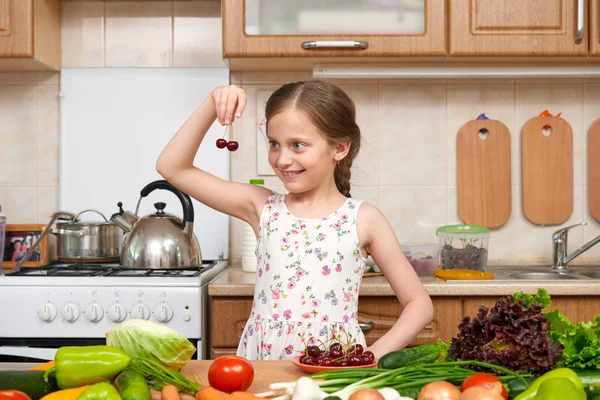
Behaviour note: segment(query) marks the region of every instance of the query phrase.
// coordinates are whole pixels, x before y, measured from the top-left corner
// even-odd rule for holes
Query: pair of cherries
[[[235,151],[239,148],[239,144],[238,142],[233,140],[228,141],[224,138],[227,132],[228,127],[229,128],[231,132],[231,139],[232,139],[233,133],[233,129],[229,127],[232,125],[227,125],[225,129],[225,131],[222,137],[222,138],[217,139],[216,144],[217,148],[221,149],[226,148],[230,151]]]

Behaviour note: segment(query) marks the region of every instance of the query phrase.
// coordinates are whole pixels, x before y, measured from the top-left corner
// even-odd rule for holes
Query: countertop
[[[251,361],[255,371],[255,375],[253,383],[248,391],[252,393],[260,393],[269,391],[269,384],[276,382],[285,382],[292,381],[307,374],[297,368],[289,361]],[[207,379],[207,371],[212,361],[208,360],[192,360],[180,371],[185,377],[193,377],[203,385],[208,384]],[[0,370],[24,370],[37,364],[28,363],[0,363]],[[152,389],[152,400],[160,400],[160,394]],[[192,396],[182,395],[181,400],[193,400]]]
[[[445,281],[440,278],[422,278],[422,283],[430,296],[486,296],[507,295],[519,291],[535,293],[539,287],[544,287],[550,295],[600,295],[600,280],[558,280],[550,281],[492,280],[462,281]],[[254,273],[244,272],[239,264],[234,263],[229,267],[209,285],[209,296],[253,296],[256,278]],[[395,296],[385,276],[363,277],[358,296]],[[490,272],[500,271],[505,267],[489,267]]]

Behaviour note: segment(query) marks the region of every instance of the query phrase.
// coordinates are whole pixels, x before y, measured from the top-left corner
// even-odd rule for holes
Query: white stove
[[[51,360],[59,347],[66,345],[104,344],[106,332],[127,319],[142,318],[166,325],[187,337],[197,348],[196,359],[210,358],[208,336],[211,318],[207,284],[227,267],[227,261],[210,261],[203,264],[200,268],[186,269],[125,269],[116,264],[52,264],[39,268],[25,268],[18,272],[0,277],[0,360],[9,361]]]

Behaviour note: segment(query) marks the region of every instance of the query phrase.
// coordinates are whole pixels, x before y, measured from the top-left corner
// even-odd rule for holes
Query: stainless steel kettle
[[[173,186],[165,180],[158,180],[149,184],[141,190],[135,213],[131,213],[122,209],[122,202],[118,202],[119,212],[111,216],[111,221],[120,227],[126,233],[121,250],[120,266],[124,268],[149,269],[171,269],[196,268],[202,265],[202,259],[200,247],[197,239],[193,232],[194,213],[192,201],[188,195]],[[166,205],[163,201],[155,203],[156,212],[140,218],[137,216],[141,200],[157,189],[167,190],[175,194],[181,202],[183,210],[183,221],[175,216],[164,212]]]

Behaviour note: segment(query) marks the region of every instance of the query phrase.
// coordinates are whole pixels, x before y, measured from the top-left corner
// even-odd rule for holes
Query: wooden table
[[[253,383],[248,391],[254,393],[269,392],[269,384],[276,382],[285,382],[292,381],[307,374],[297,368],[289,361],[250,361],[253,365],[255,374]],[[180,372],[187,377],[193,377],[203,385],[208,385],[208,380],[207,375],[211,360],[191,360]],[[0,370],[24,370],[38,364],[26,363],[0,363]],[[160,393],[152,390],[152,400],[160,400]],[[181,400],[191,400],[193,397],[185,395],[181,395]]]
[[[285,382],[292,381],[307,374],[297,368],[289,361],[250,361],[253,365],[255,374],[253,383],[248,391],[252,393],[259,393],[269,391],[269,384],[276,382]],[[193,377],[203,385],[208,385],[208,379],[207,377],[208,369],[212,361],[208,360],[191,360],[180,372],[187,377]],[[160,400],[160,393],[152,391],[152,400]],[[192,396],[182,395],[181,400],[191,400]]]

